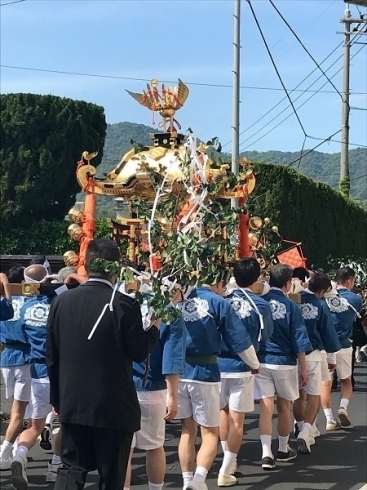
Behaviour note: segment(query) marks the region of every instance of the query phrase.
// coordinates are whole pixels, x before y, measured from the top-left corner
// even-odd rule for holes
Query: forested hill
[[[131,148],[131,140],[146,145],[151,145],[152,141],[147,134],[158,130],[141,124],[125,122],[109,125],[108,124],[102,163],[98,166],[98,175],[112,170],[118,163],[126,151]],[[302,158],[301,162],[291,166],[315,180],[327,183],[333,187],[337,187],[339,178],[340,153],[331,154],[313,151]],[[367,148],[358,148],[350,151],[349,156],[351,180],[351,197],[360,200],[367,200]],[[244,154],[251,162],[263,162],[277,164],[288,165],[300,157],[300,152],[289,152],[271,151],[263,152],[251,151]],[[99,215],[114,216],[113,205],[110,198],[99,200]]]

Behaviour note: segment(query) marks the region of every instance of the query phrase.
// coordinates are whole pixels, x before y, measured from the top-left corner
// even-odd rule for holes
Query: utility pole
[[[240,103],[240,24],[241,4],[241,0],[234,0],[234,27],[233,50],[233,79],[232,112],[232,158],[231,171],[238,176],[239,170],[239,125]],[[238,208],[238,199],[231,199],[231,208]]]
[[[350,20],[352,15],[347,4],[342,21],[344,24],[344,50],[343,73],[342,116],[342,132],[340,158],[340,183],[349,178],[349,160],[348,156],[349,146],[349,112],[350,114],[349,98],[350,62]],[[348,196],[349,194],[349,188],[348,190]]]
[[[358,28],[361,24],[366,25],[367,21],[366,16],[361,14],[359,19],[353,18],[349,7],[349,3],[363,7],[367,7],[367,0],[353,0],[345,1],[346,5],[344,16],[341,21],[344,25],[344,38],[343,80],[342,99],[342,116],[341,139],[340,177],[339,188],[342,193],[349,197],[350,185],[349,158],[349,132],[350,126],[349,122],[350,112],[350,58],[351,36],[351,27],[354,23],[359,25],[352,32],[358,32],[358,35],[366,34],[366,32],[359,31]]]
[[[349,105],[350,95],[350,44],[351,12],[349,8],[349,4],[348,3],[342,21],[344,25],[344,48],[343,71],[343,82],[342,105],[342,117],[341,140],[340,178],[340,183],[341,185],[340,190],[348,196],[349,196],[349,189],[350,185],[348,181],[350,177],[349,170],[349,125],[350,103]]]

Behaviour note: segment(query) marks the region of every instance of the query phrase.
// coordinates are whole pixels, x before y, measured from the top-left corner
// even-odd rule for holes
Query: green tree
[[[16,226],[30,227],[35,221],[62,219],[75,201],[75,195],[80,189],[76,180],[76,163],[80,158],[82,152],[86,150],[90,152],[98,150],[100,154],[93,161],[94,166],[98,165],[102,159],[106,128],[104,108],[85,102],[49,95],[45,96],[30,94],[9,94],[0,96],[0,128],[1,148],[0,153],[1,171],[1,223],[4,230]]]

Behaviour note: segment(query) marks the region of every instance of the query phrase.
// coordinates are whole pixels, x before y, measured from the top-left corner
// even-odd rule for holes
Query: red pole
[[[249,213],[239,213],[239,248],[238,246],[239,259],[252,256],[249,239]],[[241,209],[245,204],[245,200],[243,197],[239,199],[239,206]]]
[[[79,256],[78,269],[77,273],[83,276],[87,276],[87,273],[85,269],[86,250],[90,241],[93,240],[95,231],[96,200],[96,195],[92,192],[87,192],[85,200],[85,205],[82,228],[83,232],[83,236],[80,243],[80,251]]]

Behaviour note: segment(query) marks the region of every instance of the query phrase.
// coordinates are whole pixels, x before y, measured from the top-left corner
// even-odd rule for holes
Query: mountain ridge
[[[149,145],[153,143],[148,133],[160,132],[160,130],[145,125],[125,121],[107,125],[103,159],[97,170],[97,174],[101,176],[115,168],[125,153],[132,147],[131,140],[144,145]],[[305,154],[310,150],[304,149],[302,159],[291,167],[314,180],[326,183],[337,189],[339,178],[340,153],[324,153],[315,151]],[[367,200],[367,148],[356,148],[349,151],[349,159],[351,179],[351,198],[361,201]],[[250,161],[275,164],[288,165],[300,158],[302,152],[284,152],[276,150],[270,150],[265,152],[251,151],[243,152],[240,156],[246,156]],[[114,216],[113,203],[110,198],[99,198],[98,212],[99,216]],[[229,159],[229,154],[223,154],[223,160]]]

